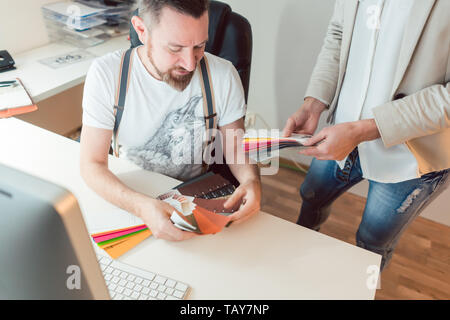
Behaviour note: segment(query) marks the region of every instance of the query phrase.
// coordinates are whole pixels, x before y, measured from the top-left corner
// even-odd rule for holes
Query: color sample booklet
[[[175,209],[170,218],[176,227],[189,232],[194,232],[200,234],[214,234],[220,232],[230,221],[229,216],[235,212],[238,208],[238,207],[227,209],[224,207],[225,199],[221,199],[217,200],[213,199],[199,199],[183,195],[177,190],[173,190],[157,198],[169,204]]]
[[[310,147],[303,144],[311,137],[311,135],[297,134],[293,134],[289,137],[283,137],[281,132],[274,130],[270,131],[264,130],[256,132],[246,133],[243,138],[242,142],[245,153],[249,155],[250,158],[258,162],[267,160],[279,156],[279,150],[286,148],[294,148],[301,149]]]

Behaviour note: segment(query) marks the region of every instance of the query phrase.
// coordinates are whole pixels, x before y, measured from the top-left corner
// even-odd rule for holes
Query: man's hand
[[[175,210],[174,208],[165,202],[149,198],[143,198],[138,205],[138,215],[149,228],[155,238],[173,241],[180,241],[189,239],[198,235],[194,233],[183,231],[174,226],[174,224],[170,221],[170,217]]]
[[[285,127],[283,131],[283,137],[289,137],[293,133],[309,134],[310,135],[314,134],[314,133],[317,128],[321,113],[326,109],[326,105],[320,101],[311,97],[305,99],[303,104],[298,111],[293,114],[287,121]]]
[[[339,161],[345,159],[355,148],[361,142],[373,140],[381,137],[374,119],[352,122],[344,123],[325,128],[305,142],[304,145],[311,146],[320,142],[318,146],[305,149],[299,152],[301,154],[314,157],[320,160],[337,160]]]
[[[230,216],[231,220],[234,223],[238,224],[243,222],[255,215],[260,211],[261,195],[261,183],[259,179],[254,179],[242,184],[238,187],[230,198],[224,204],[225,208],[230,208],[235,204],[239,202],[243,202],[243,206],[237,211]]]

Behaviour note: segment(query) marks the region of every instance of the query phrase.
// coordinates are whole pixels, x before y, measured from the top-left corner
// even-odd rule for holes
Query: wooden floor
[[[381,289],[377,290],[376,299],[450,299],[450,227],[419,217],[410,226],[405,232],[399,242],[390,264],[383,272],[381,278]],[[279,174],[272,176],[262,176],[263,186],[262,211],[269,213],[292,222],[297,220],[301,203],[301,199],[298,190],[304,178],[303,174],[290,169],[280,168]],[[346,193],[337,200],[333,206],[331,216],[322,226],[320,232],[341,240],[355,245],[355,235],[362,216],[365,203],[365,198],[354,195],[350,193]]]

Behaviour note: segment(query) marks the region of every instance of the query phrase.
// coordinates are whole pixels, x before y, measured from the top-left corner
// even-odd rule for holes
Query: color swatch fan
[[[245,133],[242,142],[245,153],[249,155],[250,158],[258,162],[267,160],[278,156],[278,151],[285,148],[309,148],[303,144],[312,136],[310,135],[294,134],[289,137],[282,137],[280,132],[272,130],[272,132]]]
[[[176,227],[185,231],[198,233],[199,234],[214,234],[219,232],[231,222],[229,216],[240,208],[236,204],[235,208],[225,209],[224,204],[227,199],[202,199],[181,195],[179,191],[175,190],[160,196],[159,199],[169,204],[175,209],[170,218]]]

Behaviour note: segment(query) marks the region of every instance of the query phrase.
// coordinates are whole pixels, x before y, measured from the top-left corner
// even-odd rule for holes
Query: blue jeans
[[[407,227],[423,210],[427,205],[448,187],[450,180],[450,169],[429,173],[419,178],[398,183],[381,183],[369,180],[370,185],[365,208],[356,236],[356,243],[360,247],[382,255],[381,270],[388,265],[400,236]],[[318,231],[320,227],[326,220],[330,213],[330,206],[340,195],[356,184],[363,180],[357,148],[349,156],[342,171],[335,161],[323,161],[314,159],[303,184],[300,189],[300,194],[303,200],[297,224]]]

